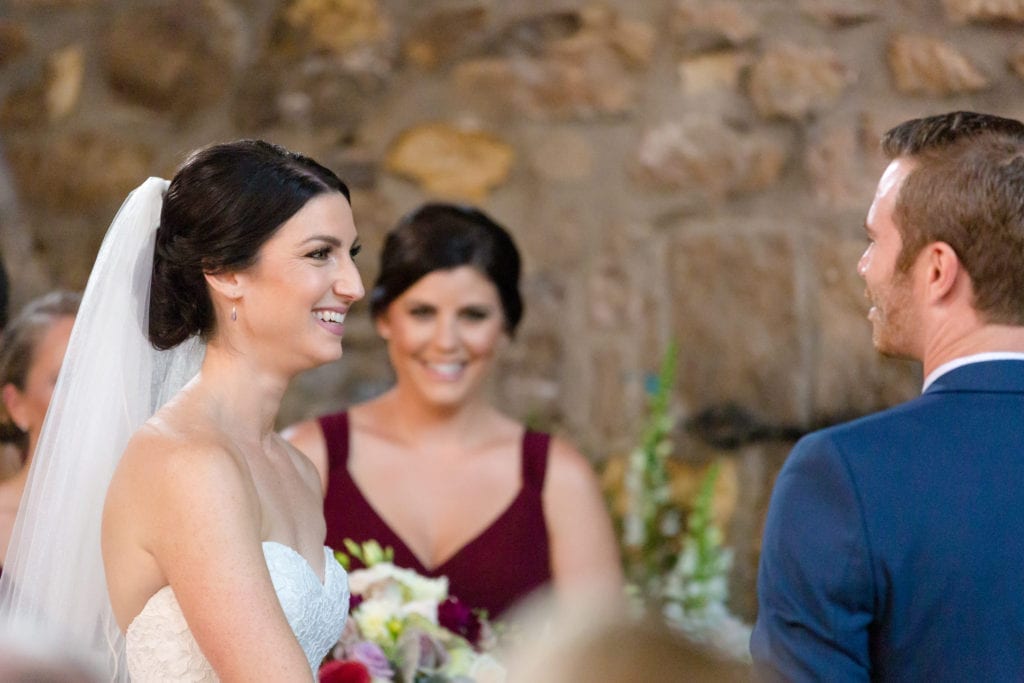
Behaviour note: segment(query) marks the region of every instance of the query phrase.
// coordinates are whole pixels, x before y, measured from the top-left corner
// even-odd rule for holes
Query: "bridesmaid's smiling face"
[[[507,341],[503,311],[498,291],[493,283],[473,266],[460,266],[449,270],[438,270],[425,275],[394,300],[377,320],[378,331],[387,342],[390,357],[400,387],[407,389],[437,407],[456,408],[477,398],[498,351]]]

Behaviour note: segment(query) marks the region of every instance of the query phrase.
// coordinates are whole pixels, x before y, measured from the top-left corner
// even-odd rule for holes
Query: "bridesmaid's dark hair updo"
[[[480,210],[471,207],[431,202],[406,215],[387,236],[381,256],[379,275],[370,296],[370,311],[375,318],[383,314],[392,302],[423,277],[436,270],[448,270],[467,265],[475,268],[493,283],[500,297],[507,333],[512,337],[523,313],[523,305],[519,289],[520,255],[510,234],[501,226]]]
[[[349,189],[333,172],[309,158],[260,140],[243,140],[206,147],[192,154],[176,173],[164,197],[155,248],[149,310],[149,340],[158,349],[170,349],[196,333],[207,340],[214,331],[213,306],[203,274],[243,270],[253,264],[262,245],[314,196],[335,191],[350,199]]]

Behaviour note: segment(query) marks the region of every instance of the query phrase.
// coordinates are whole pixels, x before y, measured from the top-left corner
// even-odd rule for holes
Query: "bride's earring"
[[[230,316],[232,321],[237,321],[237,311],[235,306],[233,304],[232,309]]]

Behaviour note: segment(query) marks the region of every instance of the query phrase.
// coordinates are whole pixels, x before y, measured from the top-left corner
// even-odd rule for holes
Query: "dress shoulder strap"
[[[343,411],[319,417],[318,421],[322,430],[327,450],[329,471],[333,471],[338,468],[346,468],[349,448],[349,421],[347,411]]]
[[[526,430],[523,437],[521,462],[522,466],[522,478],[524,485],[534,489],[539,492],[543,489],[546,471],[550,441],[550,434]]]

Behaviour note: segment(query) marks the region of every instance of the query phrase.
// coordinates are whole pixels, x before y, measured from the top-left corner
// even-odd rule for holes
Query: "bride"
[[[152,177],[129,196],[110,228],[90,277],[18,517],[0,588],[2,620],[38,624],[104,656],[104,677],[119,680],[308,680],[343,628],[348,599],[346,575],[326,547],[317,471],[301,454],[274,433],[276,413],[289,380],[299,372],[340,358],[345,313],[364,292],[353,258],[359,249],[346,186],[330,171],[307,158],[260,141],[242,141],[206,147],[189,157],[170,183]]]

